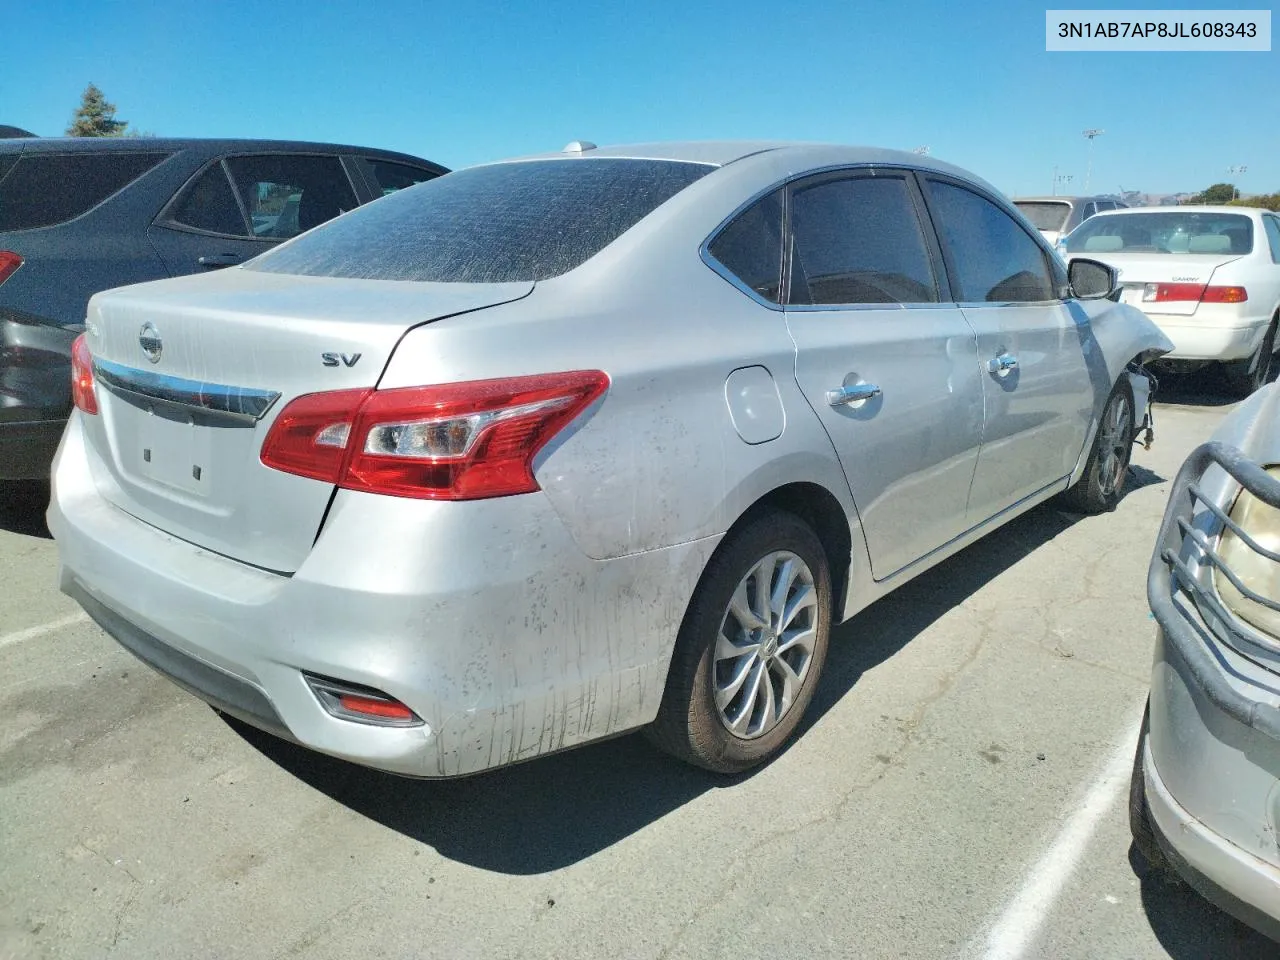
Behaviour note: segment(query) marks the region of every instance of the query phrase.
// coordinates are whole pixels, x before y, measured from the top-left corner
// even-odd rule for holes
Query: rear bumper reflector
[[[425,722],[403,703],[376,689],[304,673],[306,681],[324,709],[331,715],[340,719],[379,726],[398,727],[421,726]]]

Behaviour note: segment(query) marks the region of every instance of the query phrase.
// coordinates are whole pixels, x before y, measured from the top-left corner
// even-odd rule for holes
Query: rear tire
[[[790,512],[771,510],[759,513],[731,531],[713,555],[698,584],[680,628],[659,713],[645,735],[661,749],[689,763],[719,773],[740,773],[773,757],[794,733],[813,697],[827,650],[831,613],[831,583],[823,546],[809,526]]]
[[[1068,507],[1084,513],[1095,514],[1114,510],[1121,496],[1131,456],[1136,422],[1133,393],[1127,378],[1122,376],[1107,399],[1100,416],[1092,448],[1084,471],[1077,483],[1066,491],[1063,498]]]
[[[1233,393],[1243,398],[1248,396],[1269,382],[1272,369],[1277,329],[1277,320],[1273,319],[1258,349],[1251,357],[1241,360],[1227,363],[1224,370],[1228,384]]]

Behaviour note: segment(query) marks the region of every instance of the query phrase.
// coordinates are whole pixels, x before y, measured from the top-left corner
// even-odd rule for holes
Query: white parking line
[[[0,635],[0,648],[27,641],[88,620],[88,616],[83,611],[59,619],[4,635]]]
[[[1022,886],[1000,915],[980,948],[970,952],[988,960],[1018,960],[1023,957],[1046,919],[1054,902],[1077,865],[1100,821],[1127,785],[1132,768],[1140,722],[1140,714],[1128,726],[1101,773],[1077,805],[1046,852],[1030,869]]]

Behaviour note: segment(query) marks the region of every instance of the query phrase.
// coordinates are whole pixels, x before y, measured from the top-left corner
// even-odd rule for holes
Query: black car
[[[70,346],[83,327],[89,296],[111,287],[232,266],[360,204],[448,172],[440,165],[411,156],[368,148],[299,142],[134,138],[64,139],[0,139],[0,480],[45,478],[70,408]]]

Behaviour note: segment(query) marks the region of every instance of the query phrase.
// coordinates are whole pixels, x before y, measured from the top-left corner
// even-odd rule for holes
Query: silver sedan
[[[995,188],[953,166],[887,150],[770,143],[659,144],[606,149],[574,142],[563,153],[470,168],[371,203],[234,269],[117,289],[94,297],[74,358],[75,410],[57,456],[49,524],[59,543],[62,588],[134,654],[225,712],[317,750],[402,774],[435,778],[476,772],[641,727],[672,754],[716,771],[742,771],[778,752],[797,727],[818,683],[832,626],[1020,513],[1064,491],[1077,508],[1101,512],[1118,503],[1135,435],[1149,431],[1146,362],[1172,345],[1138,310],[1118,304],[1115,272],[1087,259],[1067,267]]]

